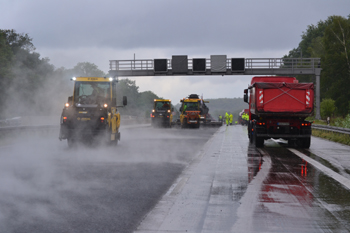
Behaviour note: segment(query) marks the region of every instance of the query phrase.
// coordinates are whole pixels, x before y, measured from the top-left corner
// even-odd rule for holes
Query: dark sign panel
[[[167,59],[154,59],[154,71],[157,72],[166,72],[167,70]]]
[[[206,70],[206,59],[204,58],[194,58],[193,61],[193,71],[200,72],[205,72]]]
[[[231,61],[231,70],[234,71],[244,71],[245,69],[245,59],[243,58],[232,58]]]

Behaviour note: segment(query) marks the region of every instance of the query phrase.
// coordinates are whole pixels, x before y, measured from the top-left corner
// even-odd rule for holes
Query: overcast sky
[[[0,0],[0,29],[15,29],[17,33],[27,33],[31,37],[38,53],[43,57],[48,57],[55,67],[73,68],[78,62],[90,62],[95,64],[106,73],[109,71],[109,60],[125,60],[134,58],[139,59],[171,58],[172,55],[188,55],[188,58],[210,58],[210,55],[225,55],[229,58],[239,57],[250,58],[281,58],[298,45],[307,26],[326,19],[333,14],[347,17],[350,13],[350,0],[214,0],[208,1],[192,0],[129,0],[125,1],[111,0],[92,1],[88,0]],[[227,98],[242,97],[243,91],[247,86],[251,77],[243,76],[175,77],[144,77],[132,78],[142,91],[150,90],[162,97],[172,99],[175,105],[180,99],[192,93],[203,94],[205,98]]]

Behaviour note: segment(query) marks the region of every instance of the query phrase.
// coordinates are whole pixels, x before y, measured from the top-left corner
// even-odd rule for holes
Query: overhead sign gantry
[[[320,64],[320,58],[229,58],[225,55],[211,55],[210,58],[193,58],[189,59],[187,55],[175,55],[170,59],[151,59],[117,60],[110,60],[110,69],[109,74],[114,77],[150,76],[205,76],[210,75],[214,76],[235,75],[293,75],[316,75],[316,118],[320,120],[320,75],[321,71]]]

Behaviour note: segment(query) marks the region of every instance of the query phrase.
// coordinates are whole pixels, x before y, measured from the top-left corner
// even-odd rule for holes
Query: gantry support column
[[[316,114],[315,118],[318,120],[322,119],[321,118],[320,111],[320,78],[321,68],[317,68],[315,69],[316,79],[316,107],[315,105],[316,110]]]

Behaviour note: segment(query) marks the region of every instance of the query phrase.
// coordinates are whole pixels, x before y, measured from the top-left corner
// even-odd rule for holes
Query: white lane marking
[[[318,169],[330,177],[337,181],[345,187],[350,190],[350,180],[341,175],[337,173],[325,166],[311,158],[304,154],[294,149],[290,148],[289,149],[290,151],[306,161],[311,164]]]
[[[177,184],[171,192],[170,191],[170,196],[176,195],[180,193],[182,190],[184,186],[189,178],[190,177],[183,177]]]
[[[249,184],[247,189],[245,193],[240,200],[240,205],[237,210],[237,214],[238,218],[231,230],[231,232],[251,232],[253,225],[251,224],[253,221],[255,208],[256,208],[259,198],[260,191],[261,191],[264,180],[267,178],[269,173],[272,166],[271,159],[270,155],[262,149],[258,148],[258,150],[261,154],[263,159],[263,163],[262,164],[261,169],[254,178]]]

